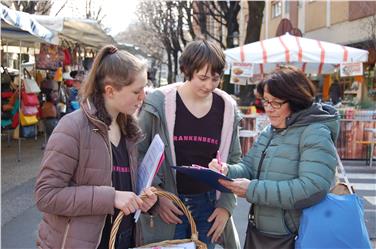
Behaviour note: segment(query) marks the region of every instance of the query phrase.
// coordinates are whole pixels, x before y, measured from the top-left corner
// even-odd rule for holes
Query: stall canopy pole
[[[20,162],[21,148],[21,125],[20,121],[21,105],[21,93],[22,89],[21,72],[21,66],[22,62],[21,61],[22,59],[21,54],[22,56],[21,50],[22,42],[20,39],[19,44],[19,50],[20,48],[19,55],[19,74],[18,81],[19,79],[18,85],[19,101],[18,112],[19,122],[19,126],[18,133],[19,131],[18,138],[18,146],[17,161]]]
[[[33,46],[33,52],[34,60],[33,69],[35,80],[36,80],[37,71],[36,68],[36,47],[37,45],[34,41]],[[40,123],[38,122],[35,126],[35,138],[33,139],[37,140],[37,138],[39,131],[39,127]],[[30,59],[29,60],[30,62]]]
[[[6,62],[7,64],[6,66],[8,69],[9,65],[9,51],[8,40],[6,40],[6,46],[7,50],[6,57]]]

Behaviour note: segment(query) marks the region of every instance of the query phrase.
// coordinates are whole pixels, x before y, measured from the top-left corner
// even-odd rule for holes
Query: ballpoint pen
[[[222,168],[222,164],[220,154],[218,149],[216,156],[217,161],[221,168],[220,167],[220,172],[222,175],[223,171]]]

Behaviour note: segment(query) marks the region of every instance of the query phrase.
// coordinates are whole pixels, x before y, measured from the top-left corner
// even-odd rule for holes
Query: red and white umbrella
[[[297,66],[307,73],[317,73],[317,74],[334,72],[332,71],[342,63],[366,62],[368,59],[368,51],[347,46],[311,39],[294,36],[287,33],[284,35],[248,44],[234,48],[225,50],[227,63],[240,62],[253,63],[253,73],[256,74],[271,72],[277,66],[283,64],[288,64]]]

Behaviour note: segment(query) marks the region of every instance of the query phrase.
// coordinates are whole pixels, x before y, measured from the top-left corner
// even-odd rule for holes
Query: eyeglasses
[[[287,100],[283,101],[284,102],[270,101],[265,99],[261,99],[261,101],[264,107],[269,106],[269,105],[274,109],[279,109],[283,106],[282,105],[288,102]]]

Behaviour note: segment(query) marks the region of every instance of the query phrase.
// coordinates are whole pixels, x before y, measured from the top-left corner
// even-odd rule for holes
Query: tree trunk
[[[248,14],[249,18],[247,24],[247,30],[246,37],[244,43],[245,44],[247,44],[253,42],[259,41],[260,37],[261,28],[265,3],[264,1],[248,1]]]
[[[265,3],[264,1],[248,1],[248,14],[249,18],[247,24],[247,31],[244,43],[245,44],[256,42],[260,40],[260,35],[262,22]],[[239,96],[240,100],[240,105],[244,105],[248,106],[256,99],[253,93],[254,85],[240,86],[240,92]]]
[[[198,17],[200,29],[202,35],[206,38],[207,38],[207,32],[206,21],[206,17],[207,11],[206,11],[204,3],[200,1],[197,2],[199,13],[198,11],[199,19]]]
[[[173,83],[173,77],[172,62],[172,58],[171,51],[167,51],[167,50],[166,48],[168,60],[168,75],[167,79],[168,83],[169,84]]]
[[[178,57],[178,51],[176,50],[173,51],[174,67],[174,74],[172,79],[174,83],[175,81],[176,83],[176,76],[177,76],[179,72]]]

